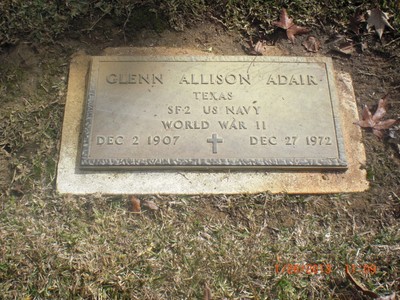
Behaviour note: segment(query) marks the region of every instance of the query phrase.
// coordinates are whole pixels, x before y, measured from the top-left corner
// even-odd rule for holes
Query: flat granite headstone
[[[301,168],[305,169],[318,168],[322,169],[347,168],[338,110],[338,102],[331,58],[223,56],[174,56],[160,57],[104,56],[92,58],[88,88],[80,165],[84,169],[108,170],[117,169],[162,169],[181,168],[190,169]]]
[[[168,56],[163,56],[165,49],[160,50],[150,57],[142,56],[143,49],[110,49],[107,57],[89,57],[79,53],[71,63],[69,82],[57,178],[57,190],[61,193],[151,194],[250,193],[269,191],[273,193],[325,193],[362,191],[368,188],[364,170],[365,156],[360,129],[352,124],[358,116],[349,74],[336,74],[329,58],[221,56],[195,56],[187,49],[187,56],[180,50],[168,49]]]

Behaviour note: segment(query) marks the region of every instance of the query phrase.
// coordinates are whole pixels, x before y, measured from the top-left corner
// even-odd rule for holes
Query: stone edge
[[[282,171],[215,171],[211,172],[197,171],[124,171],[104,172],[82,171],[78,169],[78,149],[84,105],[86,77],[89,69],[90,57],[78,52],[71,61],[66,105],[65,109],[60,152],[57,174],[57,191],[61,193],[84,194],[96,193],[113,194],[228,194],[268,192],[275,193],[304,194],[313,194],[351,192],[360,192],[368,189],[369,184],[366,178],[366,171],[362,168],[366,160],[364,147],[361,141],[361,130],[351,122],[358,119],[358,113],[350,75],[346,73],[336,73],[336,79],[339,96],[342,134],[346,144],[346,153],[349,167],[346,172],[327,171],[323,172],[298,171],[294,172]]]

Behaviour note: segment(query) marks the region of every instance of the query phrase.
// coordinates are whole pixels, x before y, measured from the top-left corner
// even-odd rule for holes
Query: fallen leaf
[[[272,23],[276,26],[286,30],[287,29],[294,25],[293,20],[294,19],[289,18],[287,12],[285,8],[282,8],[280,17],[279,21],[275,21]]]
[[[298,26],[294,24],[293,19],[289,18],[289,17],[285,8],[282,8],[280,17],[279,21],[274,21],[273,24],[274,25],[285,30],[288,38],[293,44],[296,36],[294,35],[298,35],[310,32],[310,30],[304,27]]]
[[[396,300],[396,295],[397,294],[393,293],[390,295],[385,296],[381,296],[377,298],[375,299],[377,300]]]
[[[393,293],[390,295],[385,296],[381,296],[378,294],[374,292],[369,290],[363,285],[359,282],[352,276],[348,270],[348,268],[346,268],[345,271],[346,277],[351,281],[354,286],[355,284],[356,289],[360,291],[365,295],[377,300],[396,300],[396,295],[397,294]]]
[[[359,35],[360,24],[363,22],[365,22],[365,18],[363,13],[362,13],[360,8],[357,8],[355,14],[350,18],[350,22],[349,27],[355,34]]]
[[[347,55],[351,55],[356,49],[353,41],[344,37],[340,36],[335,40],[336,41],[331,42],[329,48],[334,51]]]
[[[202,299],[207,300],[211,300],[212,298],[211,290],[210,289],[207,284],[205,284],[204,289],[204,298]]]
[[[353,284],[356,288],[357,290],[361,291],[364,295],[369,296],[375,299],[379,297],[380,296],[376,293],[371,291],[366,288],[353,277],[348,270],[348,268],[346,268],[345,271],[346,276]]]
[[[371,128],[373,132],[380,140],[383,136],[383,130],[388,129],[393,126],[400,123],[400,119],[394,120],[396,119],[389,119],[382,121],[381,120],[385,115],[387,111],[387,94],[381,99],[378,101],[378,107],[373,116],[366,104],[364,107],[362,113],[362,120],[355,122],[354,124],[358,125],[363,128]]]
[[[321,43],[317,38],[313,36],[309,36],[302,44],[306,49],[307,51],[312,52],[318,52],[321,47]]]
[[[155,204],[156,203],[150,200],[144,200],[143,202],[143,206],[146,207],[151,210],[157,210],[159,209],[157,205]]]
[[[21,184],[16,183],[11,186],[11,189],[10,189],[13,194],[20,195],[24,195],[23,188]]]
[[[345,54],[350,54],[354,52],[355,50],[355,46],[353,42],[351,41],[346,41],[348,42],[341,43],[338,48],[340,52],[341,52]]]
[[[310,31],[310,30],[304,27],[299,26],[295,25],[294,25],[287,29],[287,35],[289,40],[293,43],[294,43],[295,37],[295,35],[299,35],[307,33],[311,32]]]
[[[360,44],[360,48],[362,52],[363,52],[368,49],[368,46],[367,42],[363,42]]]
[[[266,51],[266,42],[264,41],[258,41],[253,47],[249,49],[249,47],[247,50],[249,55],[263,55]]]
[[[128,207],[129,211],[137,213],[140,213],[141,211],[141,202],[138,198],[133,195],[129,195],[128,198]]]
[[[389,24],[388,19],[388,15],[380,10],[379,8],[376,8],[369,11],[368,12],[369,16],[367,20],[367,30],[372,27],[375,27],[375,29],[380,39],[382,38],[383,33],[385,26],[387,26],[392,29],[395,29]]]
[[[266,45],[265,41],[258,41],[255,46],[254,49],[258,54],[263,55],[263,52],[264,54],[266,49]]]
[[[388,142],[393,145],[394,148],[398,155],[400,155],[400,126],[395,126],[389,129],[389,138]]]

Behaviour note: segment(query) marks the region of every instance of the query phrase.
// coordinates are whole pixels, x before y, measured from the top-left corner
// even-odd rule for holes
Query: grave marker
[[[93,193],[112,194],[219,194],[255,193],[268,191],[273,193],[308,194],[360,192],[368,189],[369,184],[366,178],[365,164],[366,160],[361,129],[352,123],[359,118],[350,74],[339,72],[329,75],[329,86],[335,85],[339,96],[339,114],[335,111],[336,122],[340,118],[348,169],[311,169],[306,168],[291,170],[276,167],[272,170],[267,166],[262,166],[255,169],[239,168],[232,170],[229,166],[224,169],[168,168],[130,168],[124,169],[109,167],[81,168],[82,141],[84,124],[86,120],[87,93],[89,84],[87,80],[91,67],[92,57],[81,53],[76,53],[71,61],[69,74],[68,87],[64,116],[56,185],[58,193],[87,194]],[[149,48],[130,48],[109,48],[104,51],[104,55],[112,56],[155,56],[157,60],[162,56],[175,56],[182,60],[192,61],[196,58],[181,58],[182,55],[202,55],[201,51],[190,49],[164,48],[155,47]],[[226,143],[226,137],[210,129],[203,142],[209,155],[219,155]],[[299,62],[306,66],[307,61],[324,63],[324,59],[286,57],[270,58],[274,62]],[[213,139],[213,133],[217,134],[216,139],[223,139],[223,143],[217,143],[217,154],[212,153],[212,142],[207,144],[207,139]],[[249,57],[242,59],[257,62],[261,57]],[[207,123],[197,125],[206,129]],[[224,100],[201,100],[210,102]],[[268,139],[263,138],[262,142],[267,143]],[[117,138],[117,142],[121,144],[121,138]],[[209,99],[208,95],[204,93],[204,98]],[[241,147],[240,143],[236,143],[236,147]],[[107,141],[100,139],[100,144]],[[108,143],[115,140],[109,138]],[[271,138],[270,143],[276,142]],[[151,57],[146,59],[152,61]]]
[[[92,58],[86,98],[80,164],[80,168],[102,170],[125,169],[156,169],[165,170],[179,168],[191,170],[206,169],[290,168],[307,169],[346,169],[347,165],[338,111],[338,102],[331,58],[221,56],[211,57],[140,57],[108,56]]]

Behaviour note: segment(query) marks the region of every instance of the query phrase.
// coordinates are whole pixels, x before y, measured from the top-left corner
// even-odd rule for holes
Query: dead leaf
[[[252,48],[248,49],[248,54],[251,55],[263,55],[266,51],[266,42],[264,41],[258,41]]]
[[[353,42],[351,41],[346,41],[348,42],[341,43],[338,48],[340,52],[341,52],[345,54],[350,54],[354,52],[355,50],[355,46]]]
[[[363,128],[371,128],[373,132],[380,140],[383,136],[383,130],[388,129],[393,126],[400,123],[400,119],[394,120],[396,119],[389,119],[382,121],[381,120],[385,115],[387,111],[387,94],[381,99],[378,101],[378,107],[373,116],[366,104],[364,107],[362,113],[362,120],[355,122],[354,124],[358,125]]]
[[[360,44],[360,48],[362,52],[366,51],[368,48],[368,43],[367,42],[363,42]]]
[[[365,18],[363,13],[362,13],[360,8],[357,8],[355,14],[350,18],[350,22],[349,27],[355,34],[359,35],[360,24],[363,22],[365,22]]]
[[[286,30],[290,28],[290,27],[294,25],[293,20],[294,19],[289,18],[287,12],[285,8],[282,8],[280,17],[279,21],[275,21],[272,23],[276,26]]]
[[[316,53],[317,52],[318,52],[321,47],[321,43],[317,38],[313,36],[310,36],[301,44],[305,47],[307,51]]]
[[[375,29],[380,39],[382,38],[383,33],[385,26],[387,26],[392,29],[394,30],[394,28],[389,24],[388,19],[388,15],[380,10],[380,8],[376,8],[369,11],[368,12],[369,16],[367,20],[367,30],[372,27],[375,27]]]
[[[299,35],[304,34],[310,32],[310,30],[304,27],[299,26],[295,25],[292,25],[287,31],[287,35],[289,40],[293,43],[294,43],[295,37],[295,35]]]
[[[375,299],[379,297],[379,295],[371,291],[366,288],[360,283],[354,279],[354,278],[350,273],[348,270],[348,268],[346,268],[345,271],[346,276],[353,284],[356,288],[357,290],[361,291],[364,295],[369,296]]]
[[[129,195],[128,198],[128,207],[129,211],[136,213],[140,213],[141,211],[141,202],[138,198],[133,195]]]
[[[298,26],[294,24],[293,19],[289,18],[289,17],[285,8],[282,8],[280,17],[279,21],[277,21],[273,22],[273,25],[286,30],[286,33],[289,40],[290,40],[293,44],[295,39],[295,35],[298,35],[310,32],[310,30],[304,27]]]
[[[207,284],[207,282],[204,287],[204,298],[202,299],[207,300],[212,300],[212,296],[211,291]]]
[[[24,195],[23,188],[21,184],[20,184],[17,183],[12,185],[10,190],[11,190],[12,193],[18,195],[22,195],[20,196]]]
[[[360,291],[365,295],[377,300],[396,300],[396,295],[397,294],[393,293],[390,295],[385,296],[381,296],[378,294],[374,292],[369,290],[363,285],[359,282],[352,276],[348,270],[348,268],[346,268],[345,271],[346,276],[352,283],[356,288],[356,289]]]
[[[265,53],[266,49],[266,42],[264,41],[258,41],[255,46],[254,49],[258,54],[263,55]]]
[[[398,155],[400,155],[400,126],[395,126],[389,129],[389,138],[388,142],[393,145],[394,148]]]
[[[396,294],[394,293],[390,294],[392,295],[382,296],[375,299],[379,300],[396,300]]]
[[[143,206],[146,207],[151,210],[157,210],[159,209],[157,205],[155,204],[156,203],[150,200],[144,200],[143,202]]]
[[[347,55],[351,55],[356,49],[353,41],[343,36],[339,36],[332,42],[331,42],[329,47],[330,49],[339,53]]]

